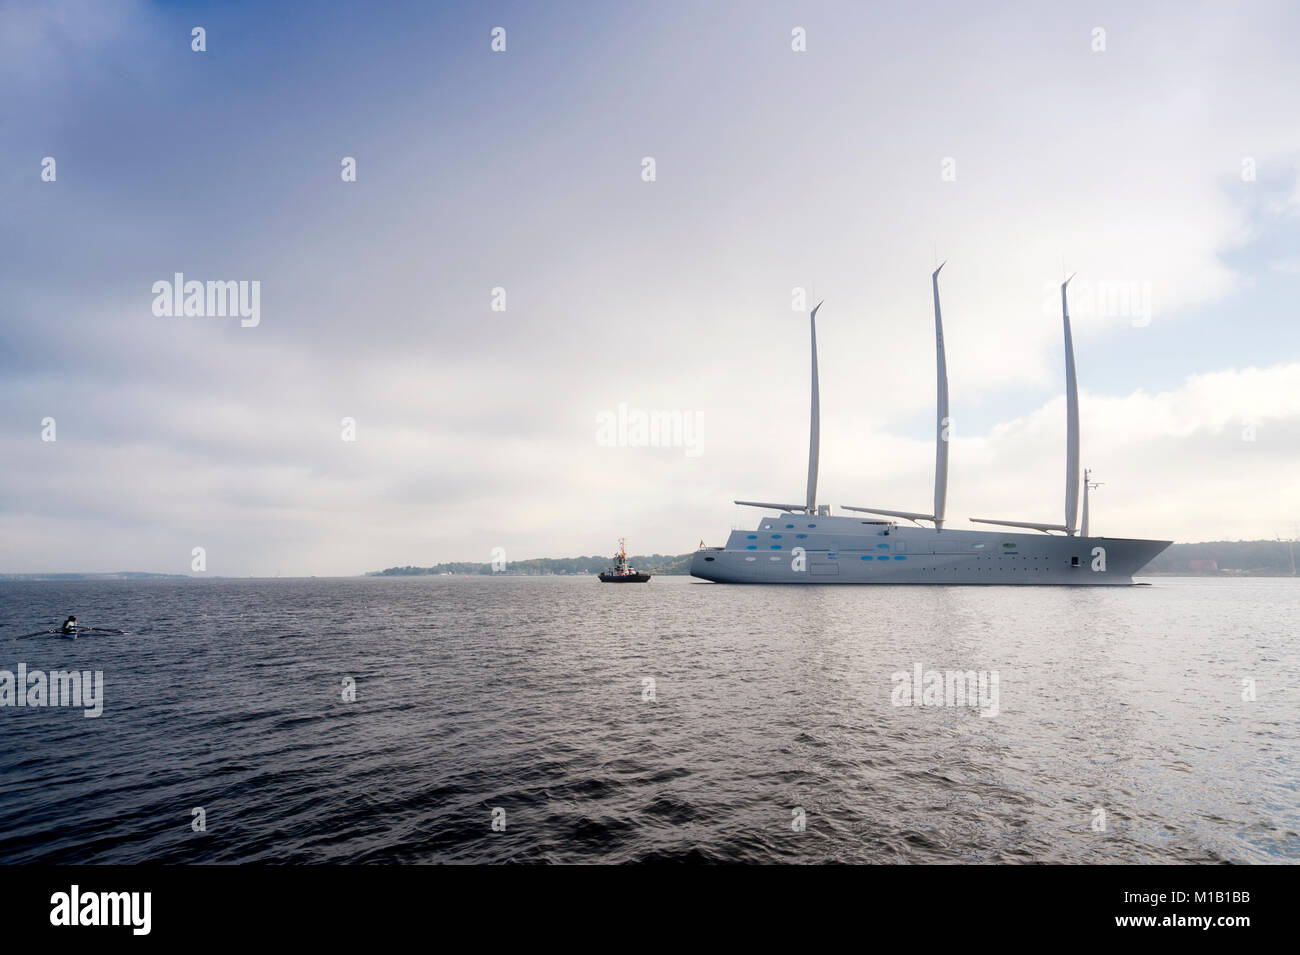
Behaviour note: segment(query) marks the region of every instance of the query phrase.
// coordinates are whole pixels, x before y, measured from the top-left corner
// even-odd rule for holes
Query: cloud
[[[807,321],[791,289],[821,298],[824,501],[913,509],[929,501],[933,380],[929,272],[940,257],[957,439],[953,452],[952,513],[1057,520],[1061,482],[1059,282],[1063,264],[1074,271],[1076,343],[1105,357],[1083,368],[1085,458],[1098,472],[1097,526],[1156,536],[1268,535],[1291,500],[1269,496],[1295,422],[1278,389],[1290,379],[1276,341],[1293,319],[1285,264],[1297,250],[1256,246],[1294,213],[1300,145],[1294,11],[1282,4],[1241,11],[1111,6],[1027,18],[1022,10],[844,6],[804,10],[809,52],[790,52],[788,12],[735,6],[518,13],[508,55],[493,57],[478,19],[416,3],[364,21],[327,2],[312,7],[289,43],[253,12],[215,6],[207,55],[188,51],[188,11],[138,5],[9,4],[0,31],[17,103],[1,182],[10,228],[0,240],[0,433],[4,569],[174,569],[204,542],[217,573],[336,573],[483,555],[496,545],[521,556],[603,550],[624,533],[638,550],[681,551],[731,524],[733,497],[784,499],[802,490],[807,421]],[[179,270],[189,278],[261,281],[263,323],[153,317],[151,284]],[[701,415],[705,453],[597,445],[595,416],[620,405]],[[1232,312],[1249,291],[1247,359],[1223,370],[1216,340],[1192,344],[1158,382],[1151,357],[1215,307]],[[1151,324],[1140,343],[1119,336],[1134,316],[1094,305],[1104,287],[1149,293]],[[41,156],[59,157],[58,182],[38,180]],[[358,182],[338,179],[343,155],[358,157]],[[58,419],[58,443],[38,440],[43,417]],[[1090,50],[1091,25],[1106,25],[1107,50]],[[357,419],[358,441],[340,440],[342,417]],[[657,158],[658,180],[640,180],[643,156]],[[493,288],[507,289],[507,311],[490,309]],[[1255,415],[1256,441],[1240,440],[1246,414]],[[1254,159],[1260,179],[1241,179],[1244,157]]]

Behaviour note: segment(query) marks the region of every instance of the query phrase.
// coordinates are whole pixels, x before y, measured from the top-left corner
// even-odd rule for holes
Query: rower
[[[64,622],[61,627],[62,632],[67,633],[75,633],[77,629],[77,619],[74,615],[70,615]]]

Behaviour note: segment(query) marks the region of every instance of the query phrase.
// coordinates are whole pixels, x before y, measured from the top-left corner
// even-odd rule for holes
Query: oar
[[[75,630],[67,631],[60,628],[41,631],[14,637],[13,639],[22,639],[48,635],[75,636],[80,633],[95,632],[118,635],[127,635],[128,631],[111,628],[89,627],[79,627]]]

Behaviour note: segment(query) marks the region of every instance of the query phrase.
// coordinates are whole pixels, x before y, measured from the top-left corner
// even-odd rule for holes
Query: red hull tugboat
[[[620,538],[620,550],[615,556],[615,566],[598,575],[600,582],[627,583],[645,583],[651,579],[651,575],[637,572],[628,566],[625,545],[625,539]]]

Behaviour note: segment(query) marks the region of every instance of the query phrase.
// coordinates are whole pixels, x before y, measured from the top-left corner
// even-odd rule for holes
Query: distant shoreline
[[[516,577],[549,576],[593,576],[610,567],[612,557],[585,556],[568,558],[537,558],[506,562],[503,569],[487,561],[446,562],[427,566],[396,566],[360,574],[323,577],[319,575],[276,575],[268,577],[236,577],[123,571],[107,573],[0,573],[0,582],[46,582],[112,580],[142,581],[159,580],[338,579],[369,577],[461,576]],[[1276,578],[1295,576],[1291,567],[1292,553],[1288,541],[1258,540],[1173,544],[1133,576],[1138,577]],[[651,554],[629,557],[630,565],[654,576],[688,576],[693,553],[674,555]]]
[[[1173,544],[1133,576],[1179,576],[1221,578],[1234,577],[1293,577],[1288,541],[1257,540],[1253,541],[1225,541]],[[574,558],[541,558],[507,562],[504,572],[512,576],[586,575],[599,573],[609,565],[609,558],[583,556]],[[426,567],[413,566],[395,567],[369,572],[365,576],[410,576],[467,575],[500,576],[504,571],[493,571],[491,562],[445,562]],[[678,555],[645,555],[629,558],[629,563],[640,570],[658,576],[688,575],[693,553]]]

